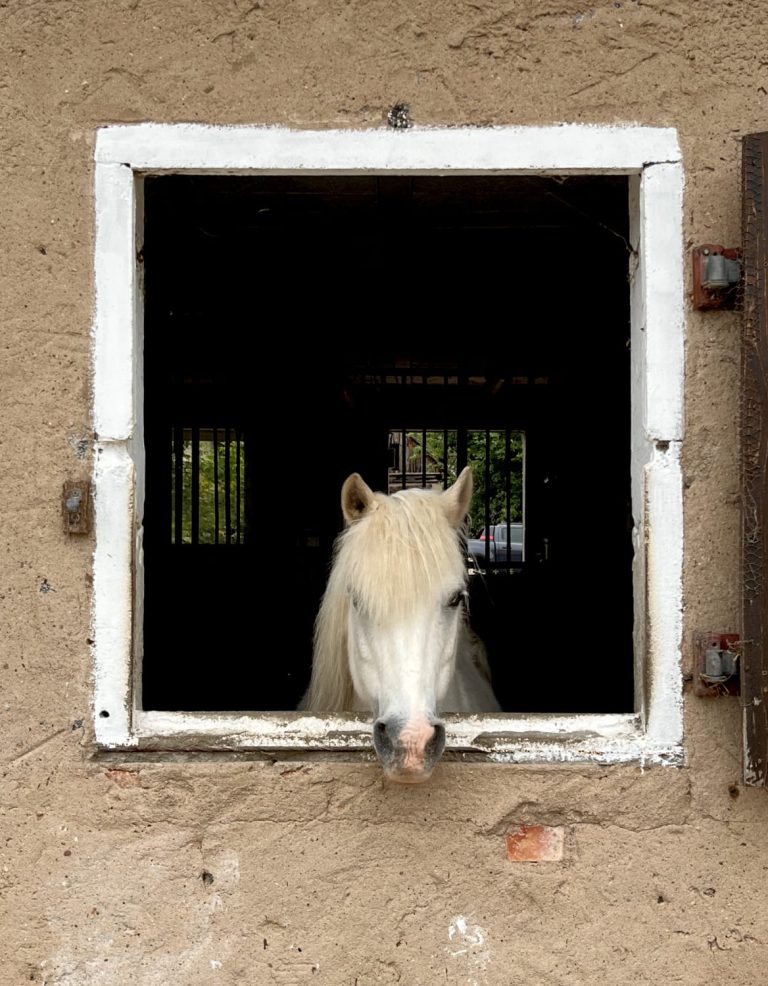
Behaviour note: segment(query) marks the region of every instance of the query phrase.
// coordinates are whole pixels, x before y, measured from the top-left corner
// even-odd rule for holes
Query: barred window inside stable
[[[142,701],[144,710],[290,710],[300,701],[310,672],[312,627],[341,521],[338,492],[346,475],[357,470],[374,489],[443,488],[469,463],[476,479],[466,547],[472,620],[488,648],[496,694],[508,712],[632,712],[634,700],[630,397],[629,200],[627,176],[573,176],[566,180],[540,176],[266,175],[239,176],[170,174],[144,178],[144,436],[146,453]],[[278,626],[279,655],[271,641]]]
[[[175,544],[242,544],[244,536],[243,522],[244,492],[244,445],[236,429],[222,428],[185,428],[178,426],[173,429],[171,452],[172,473],[171,490],[171,540]]]

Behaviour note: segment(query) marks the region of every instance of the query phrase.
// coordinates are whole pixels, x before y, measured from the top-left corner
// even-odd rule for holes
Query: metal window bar
[[[507,564],[511,564],[512,556],[511,529],[511,451],[510,447],[511,441],[510,429],[506,427],[504,435],[504,472],[505,494],[505,507],[507,532],[506,537]]]
[[[232,520],[231,513],[231,447],[230,428],[226,426],[225,431],[224,489],[225,491],[225,543],[230,545],[231,541]]]
[[[427,488],[427,432],[425,428],[422,428],[421,437],[421,482],[422,488]],[[428,368],[423,366],[422,383],[422,387],[425,388],[428,386]]]
[[[240,494],[241,486],[241,449],[240,430],[235,430],[236,440],[236,491],[235,495],[236,503],[236,543],[241,544],[241,498]]]
[[[407,486],[408,451],[407,438],[407,431],[405,427],[402,428],[401,457],[402,472],[401,475],[401,488],[404,490]],[[403,375],[403,381],[406,379]]]
[[[484,463],[484,475],[485,479],[484,492],[484,515],[485,537],[485,560],[486,570],[490,569],[491,524],[490,502],[491,498],[491,470],[490,447],[490,433],[486,429],[485,434]]]
[[[193,426],[191,437],[191,475],[190,479],[191,497],[191,520],[190,539],[192,544],[198,544],[200,532],[200,435],[198,426]]]
[[[448,430],[444,428],[443,431],[443,454],[442,458],[443,470],[443,487],[444,491],[448,487],[449,471],[448,439]]]
[[[212,433],[213,449],[213,474],[214,496],[214,544],[219,544],[220,521],[219,516],[220,507],[219,498],[218,453],[218,430],[215,426]]]

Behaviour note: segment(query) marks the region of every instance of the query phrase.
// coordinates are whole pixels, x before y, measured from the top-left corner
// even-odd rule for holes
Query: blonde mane
[[[377,493],[371,510],[360,520],[345,529],[336,540],[333,565],[315,625],[312,677],[303,705],[307,709],[337,712],[353,707],[353,685],[349,670],[347,634],[350,593],[354,594],[358,606],[377,622],[386,623],[405,616],[425,601],[462,587],[466,580],[466,570],[458,533],[449,521],[439,493],[417,489],[397,493],[391,496]]]

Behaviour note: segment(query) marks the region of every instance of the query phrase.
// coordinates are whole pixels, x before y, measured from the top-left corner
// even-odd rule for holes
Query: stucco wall
[[[768,127],[763,3],[512,1],[504,5],[270,0],[259,2],[11,2],[0,5],[0,168],[2,172],[2,509],[0,568],[2,710],[2,983],[88,984],[377,983],[573,984],[762,983],[768,955],[768,802],[764,791],[741,788],[738,700],[686,700],[687,768],[444,766],[420,789],[385,788],[377,767],[362,764],[261,762],[227,757],[95,758],[89,709],[91,542],[62,535],[60,483],[90,470],[90,369],[93,241],[92,158],[96,126],[141,120],[279,124],[296,127],[379,127],[393,102],[408,100],[416,123],[439,125],[622,121],[678,128],[686,171],[685,245],[740,240],[740,137]],[[685,660],[695,629],[738,630],[739,479],[737,455],[739,320],[731,314],[689,314],[687,348]],[[564,826],[565,848],[560,862],[509,862],[505,834],[520,822]]]

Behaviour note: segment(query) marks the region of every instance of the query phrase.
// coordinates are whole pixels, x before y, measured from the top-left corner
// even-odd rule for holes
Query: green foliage
[[[470,536],[479,536],[486,523],[485,507],[486,485],[489,490],[489,524],[523,521],[523,482],[524,436],[521,432],[510,432],[508,450],[504,431],[499,430],[489,431],[472,431],[467,434],[467,464],[471,466],[473,474],[473,494],[469,515]],[[443,432],[431,431],[426,434],[428,454],[442,466],[446,457],[443,445]],[[449,486],[457,477],[457,431],[448,431],[447,462]],[[505,478],[509,473],[509,518]],[[422,437],[421,433],[413,432],[413,436],[420,444]]]
[[[229,482],[227,491],[226,474],[226,459],[227,443],[218,440],[216,444],[216,458],[212,441],[200,440],[199,445],[199,544],[227,543],[226,518],[226,496],[229,495],[231,526],[229,534],[229,543],[237,543],[236,525],[238,489],[236,468],[238,445],[240,445],[240,511],[241,541],[243,539],[244,517],[244,443],[233,440],[229,442]],[[186,439],[183,444],[182,471],[182,543],[192,543],[192,514],[191,503],[192,481],[192,442]],[[172,506],[171,529],[175,533],[175,485],[176,475],[174,469],[172,483]],[[216,495],[218,491],[218,543],[216,539]]]
[[[508,446],[503,430],[467,432],[466,460],[473,470],[473,494],[469,515],[470,536],[478,536],[486,525],[485,502],[487,484],[489,492],[489,524],[522,521],[524,440],[523,433],[510,432]],[[215,458],[213,441],[199,440],[199,544],[216,544],[216,497],[218,493],[218,544],[227,543],[225,497],[229,496],[231,519],[229,543],[237,542],[236,521],[238,494],[240,498],[241,541],[245,522],[244,499],[244,482],[245,462],[244,443],[233,440],[229,442],[229,484],[226,483],[226,442],[217,441]],[[429,459],[428,472],[442,474],[446,465],[449,486],[457,479],[458,433],[454,430],[447,432],[447,450],[444,446],[444,431],[427,431],[426,436],[426,449]],[[191,493],[192,489],[192,442],[186,438],[183,444],[182,473],[182,543],[192,543]],[[420,462],[423,432],[408,432],[414,443],[410,456],[412,460]],[[174,468],[171,494],[172,500],[171,532],[175,532],[175,472]],[[239,443],[240,450],[240,487],[238,491],[236,463]],[[507,505],[506,478],[509,474],[509,500]]]
[[[522,521],[523,491],[522,485],[523,471],[523,437],[521,433],[511,433],[507,460],[507,450],[504,432],[493,431],[488,434],[489,455],[486,459],[486,434],[481,432],[470,433],[468,440],[468,463],[473,469],[474,490],[470,511],[470,529],[475,536],[480,534],[486,523],[485,506],[486,487],[489,492],[489,524],[493,524]],[[506,478],[509,474],[509,506],[507,506]]]

